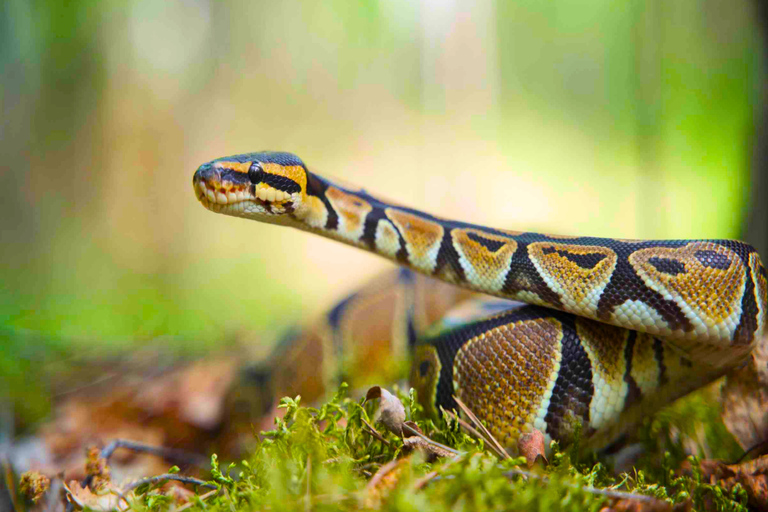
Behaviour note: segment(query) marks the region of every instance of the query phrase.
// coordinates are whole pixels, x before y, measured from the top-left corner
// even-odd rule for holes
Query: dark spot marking
[[[677,260],[668,258],[652,257],[647,261],[659,272],[671,275],[677,275],[686,273],[685,265]]]
[[[664,362],[664,347],[662,341],[654,337],[653,347],[654,355],[659,371],[658,381],[658,385],[661,386],[665,385],[668,381],[667,371],[666,366]]]
[[[756,334],[760,312],[758,305],[758,300],[757,293],[759,289],[756,282],[754,282],[752,272],[746,272],[746,280],[742,297],[741,304],[742,312],[739,323],[733,335],[733,345],[742,345],[752,343]]]
[[[477,234],[473,232],[468,232],[467,237],[471,240],[481,245],[487,249],[491,252],[497,252],[507,244],[504,242],[489,239]]]
[[[626,370],[625,368],[624,380],[628,386],[628,392],[625,398],[624,407],[626,408],[638,401],[642,398],[642,392],[637,383],[631,374],[634,351],[637,335],[637,331],[629,331],[624,353]]]
[[[287,177],[279,175],[267,173],[263,173],[262,181],[268,185],[274,188],[291,194],[296,193],[301,191],[301,186],[293,180]]]
[[[570,252],[566,250],[561,250],[551,247],[545,247],[542,251],[543,255],[547,255],[555,253],[582,268],[587,269],[594,269],[602,260],[606,258],[606,255],[602,253],[595,253],[579,254]]]
[[[726,255],[710,250],[699,250],[694,253],[694,256],[698,259],[700,263],[706,267],[722,270],[726,270],[730,267],[731,261]]]
[[[430,368],[430,363],[427,361],[422,361],[419,366],[419,370],[420,376],[422,378],[426,376]]]

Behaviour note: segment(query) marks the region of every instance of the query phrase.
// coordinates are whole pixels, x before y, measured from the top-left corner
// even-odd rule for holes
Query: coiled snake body
[[[454,396],[460,397],[504,444],[512,447],[521,433],[537,429],[550,438],[567,442],[579,422],[584,436],[598,443],[626,430],[644,414],[711,381],[744,361],[764,333],[768,306],[766,271],[753,247],[731,240],[630,240],[561,236],[496,229],[440,218],[409,208],[395,205],[313,174],[297,156],[288,153],[260,152],[217,159],[201,166],[192,178],[195,192],[202,205],[215,212],[306,230],[379,254],[405,267],[463,288],[525,303],[510,303],[491,316],[473,315],[457,327],[448,327],[415,345],[410,379],[426,409],[432,412],[455,406]]]

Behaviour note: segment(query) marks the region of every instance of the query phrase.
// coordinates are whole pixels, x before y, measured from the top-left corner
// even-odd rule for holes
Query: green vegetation
[[[527,510],[598,510],[615,500],[602,492],[616,490],[660,499],[671,505],[691,501],[695,510],[713,502],[717,510],[746,511],[746,493],[739,488],[731,492],[703,482],[697,469],[691,476],[680,476],[678,470],[685,457],[675,449],[666,450],[686,441],[685,433],[703,420],[710,420],[714,411],[700,395],[683,401],[644,426],[646,455],[644,463],[628,474],[614,476],[603,463],[578,457],[573,450],[562,450],[553,442],[549,465],[528,471],[523,458],[502,461],[484,449],[483,443],[468,436],[455,424],[427,419],[411,394],[398,393],[407,413],[430,438],[459,450],[462,455],[430,462],[417,452],[409,456],[397,447],[403,445],[395,435],[385,434],[390,447],[366,433],[363,420],[370,423],[374,412],[373,406],[347,398],[343,386],[334,397],[319,408],[303,407],[299,399],[285,398],[280,403],[286,414],[265,437],[249,460],[225,465],[212,456],[212,481],[221,490],[202,499],[196,498],[191,510],[349,510],[372,509],[405,511],[506,509]],[[134,511],[169,511],[171,498],[162,496],[158,489],[147,487],[131,501]],[[721,425],[703,426],[708,435],[720,435]],[[399,458],[400,462],[382,478],[388,463]],[[681,437],[669,445],[674,429],[681,433]]]

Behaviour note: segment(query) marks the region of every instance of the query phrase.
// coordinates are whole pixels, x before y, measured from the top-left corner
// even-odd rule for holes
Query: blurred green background
[[[618,2],[611,0],[503,0],[465,3],[435,0],[298,1],[256,2],[239,0],[87,2],[4,0],[0,5],[2,136],[0,320],[4,335],[0,371],[22,377],[31,352],[56,346],[79,351],[157,343],[180,344],[188,351],[224,348],[232,336],[269,344],[282,326],[309,318],[388,263],[362,252],[300,232],[212,214],[197,203],[190,182],[198,164],[224,155],[265,149],[295,151],[316,171],[364,185],[368,190],[437,214],[504,228],[631,238],[741,237],[749,207],[754,131],[767,69],[755,2],[743,0],[694,0]]]

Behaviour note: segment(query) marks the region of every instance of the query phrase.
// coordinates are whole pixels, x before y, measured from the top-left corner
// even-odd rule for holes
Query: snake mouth
[[[218,206],[232,205],[246,201],[253,200],[256,196],[253,195],[247,186],[220,184],[217,186],[203,180],[195,180],[194,187],[197,199],[206,206],[211,205],[220,205]]]
[[[264,183],[252,183],[246,174],[228,169],[223,169],[211,164],[205,164],[198,169],[193,178],[193,187],[197,198],[204,207],[214,212],[247,217],[259,217],[263,215],[274,215],[286,213],[292,210],[293,196],[287,192],[276,189]]]

